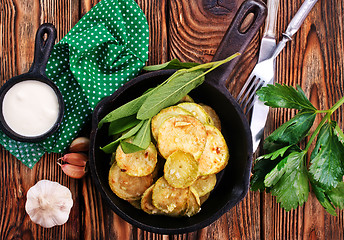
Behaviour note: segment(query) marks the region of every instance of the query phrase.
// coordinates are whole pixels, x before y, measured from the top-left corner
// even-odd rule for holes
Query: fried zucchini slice
[[[214,174],[224,169],[228,162],[229,156],[228,147],[224,138],[221,132],[214,126],[209,125],[205,125],[207,135],[207,139],[205,148],[199,160],[198,159],[199,165],[199,170],[201,175],[205,175]]]
[[[141,209],[145,212],[149,214],[163,214],[163,212],[161,211],[153,205],[152,201],[152,197],[153,189],[154,185],[152,185],[146,190],[142,196],[141,203]]]
[[[214,174],[209,174],[211,175],[200,176],[192,185],[192,186],[197,192],[199,196],[200,197],[201,197],[213,190],[216,184],[216,175]]]
[[[191,113],[179,107],[175,106],[171,106],[161,110],[158,114],[153,117],[151,123],[151,129],[153,137],[157,142],[158,138],[158,132],[161,125],[164,121],[171,117],[181,115],[191,115]]]
[[[200,198],[200,205],[201,205],[209,198],[210,194],[211,193],[207,193],[207,194],[201,197]]]
[[[207,113],[202,106],[196,103],[185,102],[177,105],[179,107],[184,109],[189,112],[195,117],[199,120],[204,124],[214,125],[214,123],[212,119]]]
[[[211,118],[213,122],[215,127],[217,127],[221,132],[221,123],[220,119],[215,110],[211,107],[207,105],[201,103],[198,105],[202,106],[202,107]]]
[[[145,176],[151,174],[154,170],[156,166],[157,162],[157,150],[154,144],[150,143],[149,147],[145,150],[127,154],[123,152],[123,151],[120,144],[116,151],[116,161],[118,165],[121,169],[123,171],[127,174],[131,176]]]
[[[206,133],[205,126],[198,120],[194,117],[190,116],[180,115],[181,116],[172,117],[164,121],[161,125],[159,129],[158,140],[158,148],[160,153],[163,157],[167,159],[172,153],[178,150],[184,151],[192,154],[196,160],[199,159],[205,147],[206,139]]]
[[[186,102],[194,102],[194,101],[189,95],[185,95],[179,102],[179,103]]]
[[[196,190],[192,187],[190,187],[188,202],[188,205],[187,210],[185,214],[186,216],[190,217],[196,214],[200,211],[200,205],[201,207],[200,199]]]
[[[127,200],[131,205],[137,209],[139,209],[140,211],[141,207],[141,200],[139,199],[137,200]]]
[[[198,162],[194,158],[192,154],[188,153],[178,150],[173,153],[168,157],[164,166],[164,177],[169,184],[173,187],[178,188],[185,188],[191,185],[195,182],[199,175],[198,168]]]
[[[152,196],[152,202],[154,206],[165,214],[176,217],[179,216],[183,216],[187,210],[189,193],[189,188],[175,188],[168,184],[164,177],[160,177],[156,182],[153,189]]]
[[[142,195],[153,183],[153,178],[152,174],[146,176],[140,177],[131,176],[127,174],[120,169],[115,162],[111,167],[109,173],[108,180],[109,178],[109,185],[112,191],[119,197],[125,200],[136,200],[140,199]]]

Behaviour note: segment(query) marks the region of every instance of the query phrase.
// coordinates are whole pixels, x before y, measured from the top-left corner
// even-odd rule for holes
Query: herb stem
[[[323,117],[321,121],[313,133],[306,146],[304,151],[307,152],[309,149],[312,143],[318,134],[320,130],[327,120],[329,120],[331,115],[331,112],[327,112],[327,114]]]
[[[231,56],[226,58],[226,59],[214,62],[207,63],[202,65],[199,65],[189,69],[184,70],[189,72],[197,70],[204,68],[204,66],[207,66],[208,70],[204,72],[195,78],[194,77],[193,81],[198,79],[204,76],[208,73],[212,71],[221,65],[225,63],[230,61],[236,57],[240,55],[240,53],[236,53],[232,55]]]
[[[316,110],[315,114],[316,113],[317,114],[324,113],[328,113],[331,111],[329,110]]]
[[[344,95],[340,100],[335,103],[329,110],[317,110],[316,113],[326,113],[326,114],[322,119],[320,123],[317,127],[315,131],[313,133],[306,146],[305,151],[308,151],[312,143],[322,127],[326,121],[331,121],[331,116],[335,110],[337,110],[343,103],[344,105]],[[340,133],[341,131],[336,131]]]
[[[219,61],[211,62],[199,65],[197,65],[197,66],[184,70],[189,72],[193,71],[206,68],[211,68],[202,75],[204,75],[209,72],[213,70],[219,66],[225,63],[230,61],[240,55],[240,53],[236,53],[230,56],[225,59]]]
[[[332,113],[340,107],[344,102],[344,95],[341,99],[330,108],[331,113]]]

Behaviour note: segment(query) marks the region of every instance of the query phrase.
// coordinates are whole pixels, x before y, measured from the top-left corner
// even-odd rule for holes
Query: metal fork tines
[[[242,109],[243,109],[245,114],[248,114],[252,108],[255,101],[254,101],[256,97],[256,91],[258,91],[264,84],[258,76],[253,72],[252,72],[248,79],[246,81],[237,97],[237,100]]]
[[[269,83],[273,82],[274,74],[274,61],[277,56],[284,47],[286,42],[290,40],[289,38],[283,38],[279,43],[276,48],[271,57],[263,61],[258,63],[253,70],[241,90],[237,97],[237,100],[246,115],[249,113],[255,102],[256,98],[256,91],[260,89],[261,87],[266,85]]]
[[[287,35],[283,34],[283,37],[276,47],[271,57],[257,64],[251,73],[249,77],[238,95],[237,100],[243,109],[245,114],[247,115],[253,106],[255,102],[256,96],[256,91],[263,86],[273,82],[275,71],[274,65],[275,59],[285,46],[287,42],[292,39]]]

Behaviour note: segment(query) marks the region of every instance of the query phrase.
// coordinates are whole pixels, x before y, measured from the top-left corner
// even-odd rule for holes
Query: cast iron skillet
[[[163,70],[144,74],[130,81],[109,97],[101,101],[95,109],[92,120],[92,124],[90,156],[90,167],[92,176],[96,186],[110,206],[120,217],[139,228],[149,231],[164,234],[172,234],[183,233],[198,230],[210,224],[221,216],[245,197],[248,190],[252,158],[252,149],[251,134],[248,122],[240,107],[225,87],[225,82],[237,60],[231,62],[220,70],[214,70],[213,74],[207,76],[205,82],[189,94],[197,102],[204,103],[213,107],[218,114],[222,122],[222,131],[230,150],[230,158],[229,163],[225,170],[218,174],[218,181],[217,185],[210,195],[209,199],[203,204],[200,212],[192,217],[186,217],[176,218],[164,216],[149,215],[140,210],[136,209],[127,202],[117,197],[111,190],[108,183],[108,177],[110,156],[103,153],[99,148],[112,141],[107,135],[107,125],[98,130],[97,124],[106,114],[140,95],[149,88],[154,87],[169,77],[175,71],[171,70]],[[262,2],[255,0],[248,0],[243,3],[223,39],[213,60],[223,59],[236,52],[243,52],[257,32],[264,21],[266,14],[266,7]],[[239,31],[241,23],[249,13],[254,13],[254,20],[250,27],[244,32]]]
[[[62,95],[58,88],[51,80],[47,78],[45,73],[46,65],[48,61],[49,57],[54,45],[57,34],[55,28],[52,24],[46,23],[41,25],[37,31],[36,36],[35,43],[34,60],[32,65],[28,72],[24,74],[14,77],[10,79],[1,87],[0,92],[0,127],[3,132],[10,137],[15,140],[26,142],[37,142],[41,141],[50,136],[57,130],[62,120],[64,111],[64,107]],[[37,80],[44,83],[49,85],[54,91],[57,96],[59,105],[59,114],[58,118],[56,122],[50,130],[41,135],[32,137],[23,136],[13,131],[7,124],[4,119],[2,108],[2,103],[5,95],[9,89],[18,83],[27,80]],[[44,40],[45,33],[47,36],[46,40]]]

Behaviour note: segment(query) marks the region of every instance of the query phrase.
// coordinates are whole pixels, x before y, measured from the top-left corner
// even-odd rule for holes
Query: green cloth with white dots
[[[129,80],[135,77],[141,70],[148,58],[149,29],[145,15],[134,0],[102,0],[89,11],[68,33],[64,38],[55,45],[46,68],[47,75],[59,88],[63,96],[65,107],[63,122],[57,132],[47,139],[39,143],[26,143],[13,140],[7,137],[4,133],[0,132],[1,138],[0,143],[25,165],[31,168],[36,164],[45,152],[50,152],[60,153],[64,151],[78,134],[81,129],[90,118],[93,109],[101,99],[111,94]]]

